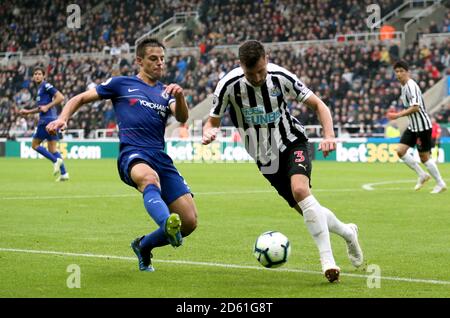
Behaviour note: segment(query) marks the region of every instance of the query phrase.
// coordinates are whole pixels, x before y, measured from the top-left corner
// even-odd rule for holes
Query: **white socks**
[[[415,161],[412,155],[408,153],[407,153],[402,157],[401,158],[405,163],[408,166],[417,173],[418,176],[421,177],[425,175],[426,174],[424,170],[422,169],[417,161]]]
[[[322,266],[326,265],[335,266],[335,261],[332,252],[329,233],[327,221],[327,217],[323,211],[323,209],[314,196],[311,195],[298,203],[303,213],[305,225],[312,236],[318,248],[322,265]]]
[[[322,206],[322,210],[324,214],[325,214],[327,218],[327,222],[329,231],[338,235],[345,239],[347,242],[352,240],[354,235],[352,230],[348,225],[343,223],[336,217],[334,213],[327,208]]]
[[[407,153],[401,158],[401,159],[412,169],[417,173],[419,177],[423,177],[426,173],[420,166],[418,162],[416,162],[411,154]],[[424,163],[424,164],[430,173],[439,185],[445,184],[433,159],[430,158],[427,162]]]
[[[443,181],[436,164],[433,159],[430,158],[427,162],[424,163],[430,173],[439,185],[445,184],[445,182]]]

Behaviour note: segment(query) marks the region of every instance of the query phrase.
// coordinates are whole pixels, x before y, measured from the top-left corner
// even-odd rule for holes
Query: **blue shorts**
[[[50,141],[57,141],[60,139],[59,135],[61,134],[57,133],[56,135],[52,135],[50,134],[46,131],[46,127],[47,123],[42,123],[44,124],[38,124],[37,128],[35,132],[32,137],[35,139],[45,140]]]
[[[175,167],[172,160],[164,151],[158,150],[152,150],[130,147],[126,147],[120,151],[117,163],[120,177],[123,182],[131,186],[136,188],[137,186],[131,178],[130,173],[132,167],[139,162],[147,163],[152,169],[156,171],[159,177],[161,186],[161,196],[164,201],[168,205],[184,194],[189,193],[193,196],[188,185]]]

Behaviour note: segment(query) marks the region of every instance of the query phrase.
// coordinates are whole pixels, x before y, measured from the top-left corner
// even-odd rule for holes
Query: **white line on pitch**
[[[69,199],[80,199],[103,198],[117,198],[132,197],[136,197],[140,195],[138,192],[133,194],[103,194],[81,195],[73,195],[51,196],[20,196],[4,197],[0,197],[0,200],[46,200]],[[232,195],[247,194],[270,193],[276,193],[275,190],[245,190],[241,191],[232,191],[198,192],[193,191],[194,195]],[[337,189],[313,189],[312,192],[349,192],[362,191],[361,188],[341,188]],[[404,190],[406,189],[400,188],[389,188],[388,190]]]
[[[240,269],[259,270],[265,270],[275,272],[303,273],[308,274],[324,275],[321,272],[308,270],[283,268],[271,269],[267,269],[260,266],[252,266],[229,264],[205,262],[188,261],[178,260],[165,260],[151,259],[155,262],[179,264],[200,266],[204,266],[228,268]],[[136,257],[131,257],[108,255],[85,253],[77,253],[53,251],[19,249],[5,248],[0,248],[0,252],[13,252],[34,254],[55,255],[81,257],[99,258],[114,259],[132,261],[136,261]],[[450,281],[437,280],[431,279],[420,279],[397,277],[382,276],[378,277],[370,275],[347,273],[341,273],[341,276],[345,276],[366,279],[370,277],[371,279],[375,278],[379,278],[383,280],[397,281],[413,283],[435,284],[440,285],[450,285]]]
[[[0,200],[37,200],[70,199],[80,199],[101,198],[114,198],[131,197],[139,195],[137,193],[135,194],[109,194],[87,195],[74,195],[52,196],[24,196],[4,197],[0,197]]]
[[[386,181],[371,183],[367,183],[362,185],[362,189],[369,191],[377,190],[379,189],[375,189],[374,186],[390,184],[410,183],[413,185],[417,182],[417,178],[416,180],[396,180]],[[389,190],[386,188],[382,188],[382,190]],[[450,179],[445,179],[445,181],[448,181]]]
[[[391,181],[387,181],[372,183],[363,184],[362,187],[362,189],[369,191],[371,191],[375,190],[374,186],[381,185],[390,184],[409,183],[413,183],[417,181],[418,180],[395,180]]]

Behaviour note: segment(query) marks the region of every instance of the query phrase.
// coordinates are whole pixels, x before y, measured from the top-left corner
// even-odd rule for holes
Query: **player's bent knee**
[[[310,191],[309,187],[303,185],[299,185],[292,188],[292,192],[294,199],[298,202],[300,202],[311,194]]]
[[[183,237],[186,237],[190,235],[196,229],[197,225],[196,221],[195,223],[191,223],[182,225],[181,232]]]
[[[419,153],[419,156],[422,163],[424,163],[428,161],[430,157],[428,153]]]
[[[398,150],[396,151],[399,158],[402,158],[406,153],[406,151]]]
[[[151,185],[155,185],[159,188],[160,187],[159,180],[158,176],[156,175],[151,174],[147,174],[136,180],[135,181],[136,185],[137,184],[139,191],[143,192],[147,186]]]
[[[402,158],[407,152],[410,147],[404,144],[399,144],[397,147],[396,152],[399,158]]]
[[[183,217],[182,222],[181,230],[183,238],[191,234],[197,227],[197,217],[196,213],[193,213],[188,216]]]

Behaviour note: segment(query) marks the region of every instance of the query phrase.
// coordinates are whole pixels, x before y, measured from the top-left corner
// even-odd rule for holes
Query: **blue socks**
[[[46,158],[50,160],[54,163],[57,161],[57,158],[45,148],[41,146],[38,146],[35,150],[40,154]]]
[[[151,233],[143,237],[141,241],[140,242],[140,247],[145,250],[150,251],[154,248],[157,247],[164,246],[169,244],[169,242],[165,234],[165,232],[164,227],[159,227],[158,229]]]
[[[153,232],[147,235],[141,240],[140,245],[142,249],[150,250],[156,247],[170,244],[165,234],[165,220],[169,217],[170,213],[169,209],[164,201],[161,197],[161,191],[156,185],[150,184],[145,188],[143,193],[144,205],[147,211],[154,221],[158,224],[159,228]]]
[[[166,204],[161,197],[161,191],[156,185],[150,184],[144,190],[143,194],[144,204],[146,209],[149,214],[159,226],[164,226],[165,220],[169,217],[170,213],[169,209]]]
[[[65,166],[63,163],[60,168],[61,175],[62,175],[66,174],[67,170],[66,172]],[[57,158],[61,158],[62,160],[62,157],[60,153],[59,152],[56,152],[52,154]]]
[[[35,150],[40,154],[54,163],[57,161],[57,158],[62,158],[61,154],[58,152],[53,153],[49,152],[46,148],[42,146],[38,146]],[[62,164],[60,168],[61,175],[66,174],[67,171],[66,170],[64,164]]]

